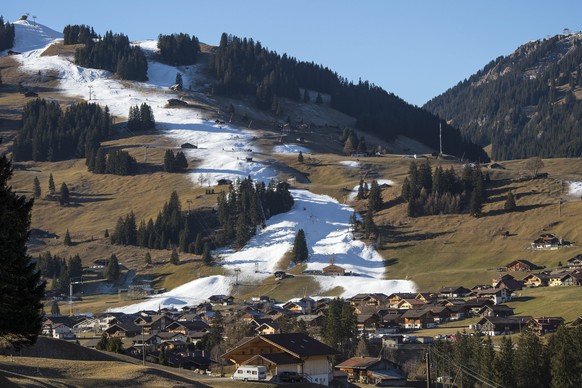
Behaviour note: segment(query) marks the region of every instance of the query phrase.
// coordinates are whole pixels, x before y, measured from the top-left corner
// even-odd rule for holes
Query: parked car
[[[302,376],[296,372],[284,371],[279,374],[279,381],[282,382],[301,382],[302,380]]]

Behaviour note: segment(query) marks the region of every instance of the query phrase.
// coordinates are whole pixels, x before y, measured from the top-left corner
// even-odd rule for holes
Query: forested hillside
[[[300,92],[300,88],[318,91],[318,97],[314,103],[322,103],[320,93],[331,94],[331,106],[336,109],[357,119],[357,129],[373,134],[387,141],[393,140],[400,135],[405,135],[418,140],[435,149],[439,148],[439,118],[418,107],[410,105],[398,97],[368,82],[353,83],[339,76],[331,70],[313,63],[301,62],[285,54],[281,55],[263,48],[260,43],[249,39],[223,34],[218,48],[209,63],[211,74],[219,80],[219,84],[215,87],[215,93],[228,95],[245,94],[254,95],[259,108],[281,114],[279,98],[284,97],[297,101],[309,102],[309,96]],[[468,157],[475,160],[487,161],[488,157],[481,148],[464,140],[459,131],[446,123],[442,123],[443,147],[445,153]]]
[[[530,42],[517,49],[513,54],[493,60],[477,73],[425,104],[424,108],[449,122],[472,141],[482,146],[492,143],[492,157],[496,160],[526,158],[534,156],[547,157],[579,157],[582,153],[582,81],[580,66],[582,62],[582,34],[556,35],[552,38]]]

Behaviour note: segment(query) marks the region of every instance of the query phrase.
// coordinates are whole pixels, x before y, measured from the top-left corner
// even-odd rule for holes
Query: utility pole
[[[142,345],[142,354],[143,358],[142,363],[144,367],[146,364],[146,351],[144,337],[144,329],[143,325],[141,329]]]
[[[82,281],[79,281],[73,282],[71,279],[70,284],[69,290],[70,292],[69,304],[70,310],[70,314],[68,315],[72,316],[73,314],[73,284],[82,284]]]
[[[426,354],[426,368],[427,384],[427,388],[429,388],[431,387],[431,383],[430,364],[430,346]]]
[[[92,99],[92,90],[93,86],[91,85],[88,86],[89,90],[89,101],[93,100]]]

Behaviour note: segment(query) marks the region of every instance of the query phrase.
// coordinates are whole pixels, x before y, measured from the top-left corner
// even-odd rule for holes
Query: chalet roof
[[[539,266],[527,260],[523,259],[517,259],[519,260],[515,260],[505,266],[507,267],[511,267],[519,263],[520,263],[531,269],[536,269],[540,268]]]
[[[510,317],[483,317],[477,324],[483,324],[485,320],[495,325],[506,325],[525,324],[533,319],[531,316],[514,316]]]
[[[414,293],[393,293],[388,296],[389,299],[399,298],[400,299],[409,299],[416,298],[414,297],[418,294]]]
[[[174,330],[180,327],[183,327],[189,331],[199,331],[204,329],[208,329],[211,327],[205,322],[200,320],[196,320],[194,321],[176,321],[169,324],[166,329],[169,330]]]
[[[331,264],[327,266],[323,268],[322,267],[322,271],[326,272],[333,271],[345,271],[345,269],[344,268],[334,264]]]
[[[381,358],[371,357],[367,357],[361,356],[363,357],[353,357],[348,359],[341,363],[336,365],[335,368],[363,369],[367,369],[383,361]]]
[[[302,360],[287,353],[282,352],[280,353],[272,353],[266,354],[262,353],[255,356],[249,359],[242,363],[244,365],[251,365],[255,364],[257,359],[261,358],[271,363],[278,365],[298,364],[302,362]]]
[[[335,355],[340,353],[338,351],[303,333],[289,333],[285,334],[271,334],[258,336],[268,342],[273,344],[287,351],[296,356],[301,357],[320,355]]]
[[[582,262],[582,254],[578,254],[572,258],[567,260],[568,263],[575,263]]]
[[[470,290],[462,286],[448,286],[441,288],[439,291],[439,293],[443,294],[456,293],[466,293],[470,292]]]
[[[405,312],[401,317],[404,318],[420,318],[428,314],[430,315],[434,314],[429,310],[422,309],[410,309]]]

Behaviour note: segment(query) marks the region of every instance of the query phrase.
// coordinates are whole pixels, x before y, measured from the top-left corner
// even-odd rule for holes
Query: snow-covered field
[[[94,102],[108,106],[112,115],[127,116],[130,107],[146,103],[152,107],[158,128],[178,146],[185,141],[198,145],[198,149],[184,150],[188,160],[196,159],[201,162],[190,173],[193,184],[215,184],[218,179],[250,176],[257,180],[267,181],[277,177],[277,171],[257,156],[252,132],[226,124],[219,125],[193,110],[164,108],[168,99],[179,97],[167,87],[173,84],[178,71],[182,73],[185,84],[195,81],[196,67],[177,68],[149,61],[148,82],[122,83],[112,78],[109,72],[76,66],[67,58],[52,56],[40,56],[44,48],[54,40],[61,38],[61,34],[41,25],[20,21],[16,23],[16,50],[24,54],[15,56],[25,70],[35,73],[51,70],[59,72],[61,90],[65,95],[88,98],[90,88]],[[272,217],[265,228],[255,235],[244,249],[236,252],[226,249],[215,252],[221,259],[225,274],[195,280],[145,302],[121,308],[128,312],[174,305],[194,304],[203,301],[213,294],[228,294],[232,288],[234,269],[240,269],[239,281],[258,283],[273,273],[279,261],[291,247],[298,229],[304,229],[310,250],[310,257],[307,266],[309,270],[320,270],[332,261],[359,276],[334,277],[316,276],[322,292],[340,286],[344,288],[343,297],[363,292],[407,292],[415,290],[414,282],[403,280],[383,280],[385,273],[381,256],[372,248],[357,240],[353,240],[348,228],[348,220],[354,209],[339,203],[333,198],[303,190],[292,190],[295,204],[291,211]],[[275,147],[274,153],[311,153],[309,149],[300,146],[287,145]],[[156,41],[143,41],[140,46],[151,53],[156,49]],[[347,166],[358,167],[354,162],[348,162]],[[392,184],[388,179],[378,182]]]
[[[358,168],[360,167],[360,162],[356,161],[340,161],[340,164],[347,166],[347,167]]]
[[[568,194],[574,196],[578,197],[582,197],[582,182],[570,181],[571,182],[567,182],[569,187]]]

